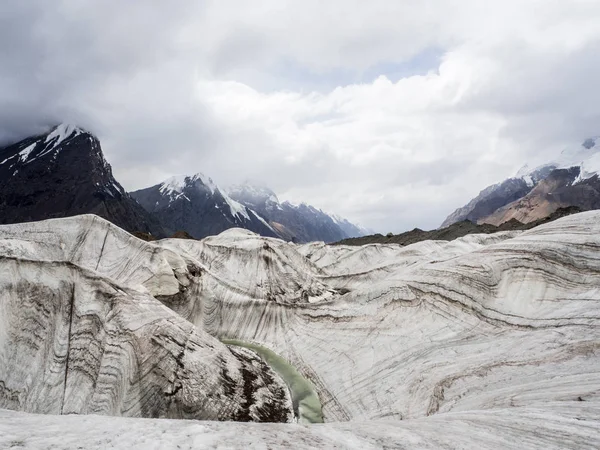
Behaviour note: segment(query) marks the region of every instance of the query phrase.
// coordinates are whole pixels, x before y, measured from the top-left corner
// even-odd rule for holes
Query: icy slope
[[[240,355],[211,336],[257,343],[280,354],[316,387],[328,423],[310,427],[173,422],[123,422],[102,418],[46,418],[5,412],[0,430],[34,449],[37,441],[21,430],[35,427],[38,439],[49,439],[55,429],[90,427],[89,435],[98,442],[150,442],[162,448],[191,439],[198,448],[229,444],[242,448],[252,445],[374,448],[401,444],[408,448],[438,448],[443,445],[472,448],[505,448],[516,443],[523,448],[597,448],[600,414],[600,212],[587,212],[566,217],[528,231],[467,236],[453,241],[426,241],[411,245],[326,246],[318,243],[297,245],[235,229],[201,241],[170,239],[144,244],[102,220],[88,216],[0,228],[0,407],[35,412],[59,413],[72,411],[116,415],[210,418],[286,415],[288,398],[280,381],[251,353]],[[245,369],[254,374],[250,385],[246,384]]]
[[[326,421],[389,418],[417,418],[442,412],[501,408],[579,399],[596,401],[600,380],[598,350],[600,346],[600,213],[592,212],[568,217],[527,232],[486,236],[470,236],[451,242],[425,242],[406,247],[370,246],[359,248],[319,247],[315,244],[295,248],[312,259],[315,267],[302,263],[317,279],[339,293],[317,303],[288,303],[242,298],[234,288],[240,279],[249,279],[257,273],[256,261],[238,266],[236,271],[217,269],[222,278],[220,286],[204,286],[202,315],[189,319],[213,334],[260,343],[283,355],[318,387]],[[221,235],[220,247],[229,252],[246,240]],[[189,242],[184,245],[199,248],[206,244]],[[185,254],[194,257],[190,247]]]
[[[161,247],[182,255],[196,264],[203,267],[206,273],[202,280],[202,294],[208,293],[212,297],[245,300],[255,300],[279,303],[305,303],[316,297],[335,292],[317,278],[321,271],[317,267],[299,253],[294,245],[274,238],[264,238],[246,230],[238,229],[230,229],[217,236],[207,238],[201,241],[173,239],[162,240],[157,243]]]
[[[551,412],[544,408],[510,408],[491,411],[474,411],[436,415],[431,417],[406,421],[379,421],[340,423],[306,426],[294,424],[257,424],[139,419],[127,419],[93,416],[47,416],[26,414],[0,410],[0,447],[31,450],[62,449],[79,449],[100,450],[108,448],[127,450],[159,449],[163,450],[194,449],[342,449],[364,450],[381,449],[476,449],[480,450],[513,448],[549,450],[580,449],[596,449],[600,447],[600,411],[597,404],[564,401],[554,405]]]
[[[136,239],[106,221],[93,216],[80,217],[0,227],[0,407],[46,414],[88,413],[142,417],[161,417],[224,420],[254,420],[283,421],[291,419],[291,402],[283,381],[256,355],[243,349],[229,348],[173,312],[150,294],[174,294],[186,288],[182,283],[192,284],[199,269],[189,269],[180,257]]]
[[[157,247],[136,238],[102,218],[92,215],[83,215],[75,217],[20,224],[5,225],[0,227],[0,251],[5,255],[21,259],[63,262],[69,262],[115,280],[119,283],[142,291],[146,290],[154,296],[174,295],[179,292],[180,285],[189,275],[190,270],[181,256]]]

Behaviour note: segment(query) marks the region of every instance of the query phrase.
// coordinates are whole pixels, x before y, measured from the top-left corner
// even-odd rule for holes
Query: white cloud
[[[0,5],[0,138],[12,139],[56,120],[78,121],[99,135],[117,176],[129,189],[154,184],[170,174],[203,171],[225,184],[247,178],[260,179],[290,200],[308,202],[384,232],[437,226],[444,217],[487,185],[509,175],[528,159],[540,159],[569,143],[600,132],[600,90],[596,89],[600,72],[600,3],[594,0],[516,0],[342,1],[292,0],[147,2],[89,1],[66,0],[51,5],[43,0]],[[414,74],[396,80],[388,72],[366,81],[363,74],[412,59],[437,48],[442,60],[426,74],[421,66]]]

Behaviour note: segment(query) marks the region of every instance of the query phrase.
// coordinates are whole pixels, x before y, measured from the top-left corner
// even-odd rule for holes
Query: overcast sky
[[[514,174],[524,162],[546,160],[566,146],[600,133],[600,0],[267,0],[245,1],[3,0],[0,5],[0,141],[7,143],[61,121],[79,124],[97,135],[118,180],[129,190],[153,185],[174,174],[205,173],[224,186],[251,178],[273,188],[282,200],[304,201],[384,233],[438,226],[447,215],[489,185]]]

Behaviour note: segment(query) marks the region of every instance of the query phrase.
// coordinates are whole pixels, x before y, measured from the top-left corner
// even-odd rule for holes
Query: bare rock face
[[[131,232],[148,232],[155,236],[163,237],[165,233],[161,225],[134,200],[125,191],[112,175],[112,170],[103,155],[99,140],[89,132],[70,124],[60,124],[44,135],[31,137],[4,148],[0,148],[0,224],[17,223],[72,216],[89,213],[98,215]]]
[[[480,223],[499,225],[512,219],[525,223],[529,223],[549,215],[560,208],[575,206],[582,210],[600,209],[600,180],[597,175],[584,180],[578,181],[581,172],[579,166],[568,169],[559,169],[555,170],[524,197],[501,208],[489,215],[479,219]]]
[[[476,222],[482,217],[488,216],[498,209],[508,204],[525,196],[530,192],[532,187],[527,184],[526,181],[520,178],[511,178],[499,184],[490,186],[482,191],[464,207],[459,208],[449,215],[440,226],[440,228],[445,228],[453,224],[466,220]]]

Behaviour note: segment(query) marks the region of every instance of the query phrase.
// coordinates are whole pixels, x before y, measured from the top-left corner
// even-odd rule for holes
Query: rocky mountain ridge
[[[488,224],[479,224],[466,220],[453,223],[447,227],[439,228],[434,230],[426,231],[416,228],[410,231],[398,234],[391,233],[387,235],[377,234],[370,235],[354,238],[346,239],[335,243],[335,245],[348,245],[359,246],[369,244],[399,244],[404,246],[427,240],[440,240],[451,241],[472,234],[491,234],[505,231],[528,230],[538,226],[572,214],[583,212],[580,208],[571,206],[571,207],[560,208],[542,219],[538,219],[532,222],[523,223],[513,218],[498,225]]]
[[[600,183],[598,177],[600,170],[600,137],[587,138],[581,145],[575,145],[564,150],[554,159],[533,169],[526,165],[513,177],[485,189],[465,206],[458,209],[448,216],[441,226],[443,228],[460,221],[467,220],[481,224],[485,223],[497,226],[511,219],[526,223],[542,219],[558,209],[573,206],[585,210],[600,208]]]
[[[273,237],[277,235],[274,229],[258,214],[253,210],[235,201],[209,178],[200,173],[190,176],[176,176],[154,186],[129,193],[149,212],[156,216],[166,228],[172,232],[183,231],[198,239],[217,234],[230,228],[244,228],[258,233],[265,236]]]
[[[345,219],[332,215],[305,203],[295,205],[289,202],[280,202],[276,194],[269,188],[248,183],[224,189],[218,186],[211,178],[199,173],[191,176],[181,176],[173,177],[157,185],[130,193],[147,211],[157,216],[166,229],[172,232],[178,230],[188,233],[197,239],[216,234],[233,227],[244,228],[268,237],[278,237],[287,241],[300,242],[320,241],[331,242],[353,236],[361,236],[365,231]]]
[[[276,194],[269,188],[248,182],[228,188],[229,195],[234,199],[259,213],[276,230],[278,237],[300,243],[315,241],[333,242],[346,238],[361,236],[367,234],[367,230],[353,224],[347,220],[336,215],[327,213],[306,203],[296,205],[286,201],[280,202]]]
[[[70,216],[86,213],[96,214],[131,232],[137,231],[146,232],[159,237],[166,236],[162,226],[135,201],[127,193],[113,176],[111,167],[105,159],[98,139],[86,130],[70,124],[59,124],[44,134],[30,137],[0,149],[0,223],[14,223]]]
[[[90,213],[99,215],[129,231],[150,240],[176,234],[200,238],[218,234],[226,229],[239,227],[267,236],[302,242],[314,240],[335,241],[361,232],[348,221],[324,213],[314,207],[303,204],[297,207],[286,202],[280,204],[275,196],[274,210],[266,200],[256,205],[245,201],[241,191],[230,194],[201,173],[189,176],[176,176],[154,186],[128,194],[113,176],[111,167],[104,157],[100,142],[92,133],[72,124],[63,123],[53,127],[44,134],[29,137],[13,144],[0,148],[0,223],[18,223]]]

